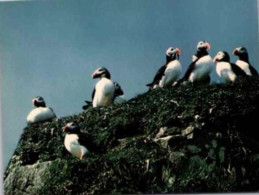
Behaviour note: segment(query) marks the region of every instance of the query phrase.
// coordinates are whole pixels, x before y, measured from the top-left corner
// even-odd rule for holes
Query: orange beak
[[[207,49],[208,50],[210,50],[211,47],[209,43],[207,42],[206,41]]]
[[[67,125],[63,127],[62,128],[63,132],[65,132],[67,130],[68,126]]]
[[[217,57],[215,56],[213,60],[214,63],[218,61]]]
[[[35,104],[36,99],[34,99],[36,98],[32,99],[32,103]]]
[[[178,55],[181,55],[181,50],[178,48],[176,48],[176,51]]]
[[[98,75],[99,75],[97,71],[95,71],[92,75],[92,77],[93,79],[98,77]]]

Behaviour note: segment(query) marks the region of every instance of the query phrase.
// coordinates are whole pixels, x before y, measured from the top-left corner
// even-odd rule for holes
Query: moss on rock
[[[259,78],[249,78],[229,84],[195,85],[190,84],[183,86],[154,90],[138,96],[125,103],[109,107],[91,108],[80,114],[33,125],[26,127],[14,154],[5,173],[4,186],[6,194],[63,194],[138,193],[214,192],[259,191],[259,138],[257,134],[259,110]],[[87,140],[87,147],[90,151],[84,159],[80,160],[73,156],[65,150],[63,143],[64,135],[61,128],[70,121],[75,121],[79,124],[82,133]]]

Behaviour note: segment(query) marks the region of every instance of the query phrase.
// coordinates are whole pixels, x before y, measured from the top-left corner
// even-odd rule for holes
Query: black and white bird
[[[124,93],[121,87],[117,82],[113,82],[115,87],[114,97],[113,102],[114,104],[118,104],[122,103],[126,101],[124,97]]]
[[[112,104],[114,99],[115,88],[114,83],[110,80],[111,76],[109,72],[106,68],[102,67],[94,71],[95,72],[91,75],[93,79],[100,78],[100,79],[96,84],[92,94],[93,106],[94,108],[100,106],[108,106]]]
[[[124,97],[123,98],[124,93],[121,87],[117,82],[113,82],[115,90],[114,93],[113,99],[113,103],[117,104],[122,103],[126,101]],[[92,101],[88,101],[88,100],[85,101],[86,105],[85,105],[81,108],[85,110],[91,106],[92,108],[93,104],[93,98]]]
[[[166,52],[166,64],[161,67],[157,72],[152,82],[146,85],[152,89],[154,89],[158,87],[166,87],[172,85],[178,78],[182,71],[182,67],[180,62],[179,61],[179,56],[181,55],[181,51],[179,48],[169,47]]]
[[[88,150],[84,145],[86,142],[81,133],[78,125],[74,122],[71,122],[67,124],[62,128],[64,133],[66,133],[64,141],[65,148],[73,155],[81,159],[83,158],[86,153],[88,153]]]
[[[27,119],[27,123],[30,124],[40,122],[42,122],[56,118],[56,114],[54,112],[52,108],[48,107],[46,107],[46,104],[43,98],[39,96],[38,96],[34,98],[33,99],[32,101],[35,108],[28,114]]]
[[[249,60],[249,56],[246,48],[244,47],[239,47],[233,50],[233,55],[235,55],[239,57],[240,58],[236,61],[236,65],[240,67],[248,76],[259,76],[258,73],[254,67],[250,64]]]
[[[221,77],[225,82],[234,82],[237,78],[238,77],[242,76],[245,77],[247,76],[245,72],[238,66],[237,65],[230,62],[230,58],[229,54],[225,51],[219,51],[215,57],[214,56],[213,62],[216,62],[216,72],[220,78]]]
[[[182,79],[179,80],[178,83],[182,83],[183,82],[188,81],[192,83],[210,83],[210,74],[213,68],[213,62],[211,57],[208,52],[209,48],[210,50],[210,45],[208,42],[204,41],[200,41],[197,45],[197,53],[192,56],[192,62],[189,66],[185,74]]]

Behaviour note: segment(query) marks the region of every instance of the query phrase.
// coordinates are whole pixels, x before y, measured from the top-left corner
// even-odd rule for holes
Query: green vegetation
[[[112,193],[116,194],[125,193],[221,192],[250,192],[259,190],[259,137],[257,132],[258,128],[259,104],[259,78],[250,78],[230,84],[194,85],[189,84],[173,88],[160,89],[148,92],[130,100],[125,103],[109,107],[91,108],[80,114],[39,124],[34,124],[25,128],[22,137],[5,173],[5,181],[4,186],[6,194],[75,194]],[[68,153],[63,145],[64,137],[62,126],[71,121],[76,121],[79,125],[83,134],[88,141],[86,146],[91,151],[84,159],[80,160]]]

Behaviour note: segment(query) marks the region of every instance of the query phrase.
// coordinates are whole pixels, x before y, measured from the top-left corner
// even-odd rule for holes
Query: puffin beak
[[[237,55],[238,51],[239,50],[235,49],[233,51],[233,55]]]
[[[217,56],[215,56],[213,60],[214,63],[218,61]]]
[[[92,75],[93,80],[94,79],[97,78],[99,74],[98,73],[96,70]]]
[[[181,55],[181,50],[178,48],[175,49],[177,54],[180,55]]]
[[[93,80],[95,77],[96,79],[96,75],[97,75],[95,71],[92,75]]]
[[[62,128],[63,132],[65,132],[67,130],[68,126],[67,125],[63,127]]]
[[[35,104],[36,100],[34,97],[32,100],[33,106]]]
[[[207,42],[206,41],[207,50],[210,50],[211,47],[209,43]]]

